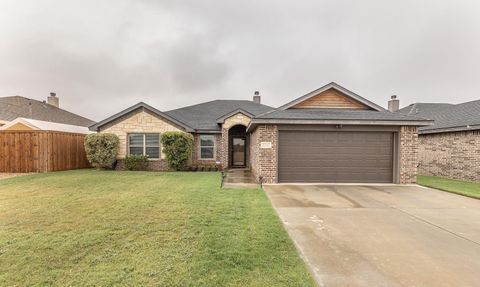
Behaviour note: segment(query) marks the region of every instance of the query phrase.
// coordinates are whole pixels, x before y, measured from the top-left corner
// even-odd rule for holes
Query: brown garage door
[[[393,182],[393,133],[389,132],[330,132],[308,131],[279,131],[279,182],[360,182],[389,183]]]

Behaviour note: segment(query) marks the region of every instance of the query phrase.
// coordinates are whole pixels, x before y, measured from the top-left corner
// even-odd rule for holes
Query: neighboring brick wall
[[[455,179],[475,181],[480,180],[480,131],[465,131],[461,132],[455,132],[419,135],[419,175],[440,176]]]
[[[229,139],[229,129],[234,126],[239,125],[248,126],[251,120],[249,117],[241,113],[238,113],[226,119],[222,125],[222,133],[220,145],[222,153],[221,151],[220,159],[223,167],[228,169],[229,163],[229,155],[228,151]]]
[[[250,149],[251,169],[253,176],[258,180],[259,176],[263,176],[263,183],[277,183],[278,169],[277,151],[278,143],[278,130],[276,125],[259,125],[251,135]],[[272,142],[272,147],[266,149],[260,147],[261,142]]]
[[[125,115],[101,128],[99,132],[106,133],[111,133],[115,134],[119,137],[120,143],[117,159],[123,159],[127,153],[127,133],[161,133],[169,131],[182,131],[182,128],[177,126],[169,121],[152,114],[142,108],[140,108],[126,115]],[[163,152],[161,152],[161,160],[152,160],[150,163],[151,169],[162,170],[168,169],[164,160],[165,156]],[[122,167],[123,163],[119,162],[119,166]]]
[[[418,162],[418,127],[404,126],[400,127],[399,140],[399,146],[400,152],[399,156],[400,168],[400,184],[409,184],[416,183],[416,178]]]
[[[222,139],[222,135],[220,134],[214,134],[215,138],[215,159],[211,160],[202,160],[198,157],[200,157],[200,134],[194,134],[194,140],[192,150],[192,155],[191,164],[194,165],[212,165],[216,164],[216,161],[221,161],[221,157],[223,153],[223,151],[221,143]]]

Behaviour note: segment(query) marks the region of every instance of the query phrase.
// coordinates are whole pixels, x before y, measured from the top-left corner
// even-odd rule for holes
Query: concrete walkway
[[[260,186],[255,180],[250,170],[248,169],[228,169],[230,170],[226,171],[226,176],[224,180],[224,185],[222,185],[226,188],[259,188]]]
[[[311,270],[320,286],[433,286],[437,287],[464,286],[480,286],[480,201],[462,196],[416,186],[363,186],[341,185],[305,186],[295,185],[273,185],[264,187],[286,228]]]

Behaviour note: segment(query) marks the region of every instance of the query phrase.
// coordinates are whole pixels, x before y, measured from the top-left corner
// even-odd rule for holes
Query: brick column
[[[416,179],[418,162],[418,127],[412,126],[403,126],[400,128],[399,139],[399,144],[400,154],[399,158],[400,164],[400,184],[411,184],[416,183]]]
[[[223,169],[229,168],[228,167],[228,157],[229,159],[228,152],[228,146],[229,140],[228,133],[229,129],[225,128],[222,128],[222,131],[220,143],[221,155],[220,159]]]
[[[251,134],[251,160],[252,172],[257,181],[261,175],[264,183],[278,183],[278,162],[277,158],[278,136],[278,130],[276,125],[261,125]],[[267,143],[271,143],[271,147],[267,148],[261,148],[261,142]]]

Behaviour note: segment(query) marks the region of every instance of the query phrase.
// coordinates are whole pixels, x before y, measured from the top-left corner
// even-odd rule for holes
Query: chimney
[[[388,101],[388,110],[391,112],[395,112],[399,110],[399,100],[398,100],[396,95],[392,95],[390,101]]]
[[[253,98],[253,102],[259,104],[261,103],[261,96],[259,95],[259,91],[255,91],[254,94]]]
[[[56,97],[56,93],[52,92],[51,92],[49,97],[47,99],[47,103],[50,105],[54,106],[58,108],[59,106],[59,99],[60,98]]]

